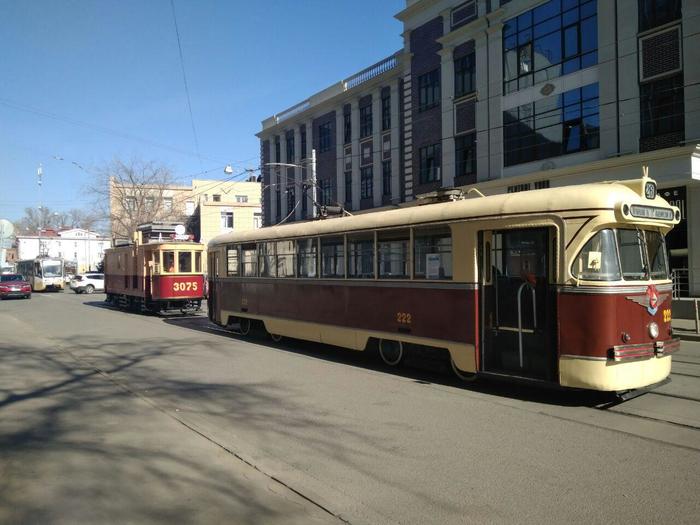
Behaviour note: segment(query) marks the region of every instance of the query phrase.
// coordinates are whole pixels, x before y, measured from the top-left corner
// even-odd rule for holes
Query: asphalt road
[[[442,363],[413,358],[401,372],[387,369],[370,355],[296,341],[272,342],[264,338],[245,340],[210,326],[205,317],[160,317],[131,314],[104,307],[102,294],[35,294],[31,301],[0,301],[0,523],[301,523],[328,522],[373,523],[531,523],[554,522],[599,523],[696,523],[700,508],[700,343],[685,343],[674,359],[673,381],[654,392],[615,406],[607,396],[538,389],[486,381],[467,385],[456,382]]]

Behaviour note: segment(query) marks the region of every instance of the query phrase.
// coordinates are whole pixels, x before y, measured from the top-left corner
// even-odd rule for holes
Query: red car
[[[0,299],[3,299],[11,297],[22,297],[27,299],[31,298],[31,285],[26,281],[22,275],[18,274],[4,274],[0,276]]]

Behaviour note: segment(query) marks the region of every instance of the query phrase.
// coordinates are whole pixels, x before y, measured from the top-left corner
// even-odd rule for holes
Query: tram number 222
[[[173,291],[197,291],[198,287],[198,283],[194,282],[175,282],[173,285]]]
[[[402,312],[397,312],[396,317],[396,319],[397,323],[402,324],[411,324],[412,322],[412,316],[410,313]]]

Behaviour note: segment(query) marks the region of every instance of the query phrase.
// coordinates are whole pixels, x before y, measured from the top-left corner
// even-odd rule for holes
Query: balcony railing
[[[278,123],[306,110],[312,105],[309,99],[307,99],[287,109],[276,115],[276,122]]]
[[[394,68],[398,66],[398,56],[400,52],[398,52],[359,72],[344,80],[343,83],[346,90],[353,88]]]

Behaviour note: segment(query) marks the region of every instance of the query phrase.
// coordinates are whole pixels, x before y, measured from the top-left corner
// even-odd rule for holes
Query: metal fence
[[[689,273],[687,268],[680,268],[678,269],[672,269],[671,275],[673,284],[672,293],[672,298],[677,299],[683,297],[689,297]]]

